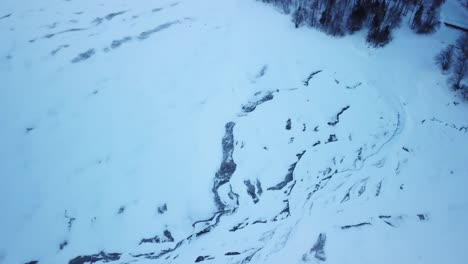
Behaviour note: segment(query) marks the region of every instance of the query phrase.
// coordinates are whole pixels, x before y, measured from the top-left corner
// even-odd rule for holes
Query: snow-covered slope
[[[465,190],[468,182],[468,106],[447,88],[446,77],[440,74],[433,62],[434,55],[457,36],[457,32],[443,26],[436,34],[425,36],[415,35],[404,28],[395,31],[398,37],[383,49],[368,48],[363,40],[363,33],[335,39],[309,28],[295,29],[289,18],[268,5],[250,0],[151,1],[71,0],[25,1],[3,0],[0,6],[0,101],[0,263],[140,263],[464,263],[468,257],[464,240],[468,233],[468,197]]]

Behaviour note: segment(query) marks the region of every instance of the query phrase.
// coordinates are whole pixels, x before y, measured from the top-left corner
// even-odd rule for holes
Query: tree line
[[[445,0],[261,0],[264,2],[271,3],[279,7],[286,13],[291,13],[293,22],[296,28],[302,26],[308,26],[320,29],[326,33],[335,36],[342,36],[346,34],[350,34],[365,29],[368,31],[366,41],[376,47],[383,46],[390,42],[392,38],[391,31],[402,24],[403,18],[409,18],[408,23],[412,30],[420,34],[426,34],[435,31],[439,23],[439,18],[440,8]]]
[[[468,33],[463,33],[457,39],[454,44],[449,45],[445,48],[435,57],[436,63],[440,68],[443,73],[451,74],[449,81],[455,91],[460,91],[464,98],[468,100],[468,86],[462,82],[467,78],[468,72]]]

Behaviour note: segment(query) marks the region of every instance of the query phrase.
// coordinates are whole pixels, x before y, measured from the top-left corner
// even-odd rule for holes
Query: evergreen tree
[[[452,63],[453,57],[453,51],[454,49],[452,45],[449,46],[441,51],[436,57],[435,60],[436,60],[436,64],[439,65],[439,66],[443,72],[447,72],[450,68]]]
[[[412,25],[411,24],[412,28],[413,29],[417,31],[421,28],[422,22],[422,17],[424,9],[424,6],[421,4],[415,14],[413,18]]]
[[[350,32],[353,33],[362,29],[365,19],[366,21],[367,15],[367,11],[361,1],[358,1],[354,6],[350,15],[348,19],[347,27]]]
[[[293,14],[293,21],[295,25],[296,29],[297,28],[303,23],[305,18],[304,17],[304,10],[300,5],[295,11]]]
[[[459,37],[456,42],[457,50],[457,56],[455,61],[454,70],[454,75],[452,78],[453,84],[453,88],[456,90],[463,88],[461,85],[462,80],[465,78],[468,72],[468,33],[465,33]]]
[[[427,11],[426,16],[422,24],[417,32],[420,33],[427,34],[425,33],[430,33],[434,32],[438,24],[438,16],[437,18],[439,11],[434,7],[432,7]]]

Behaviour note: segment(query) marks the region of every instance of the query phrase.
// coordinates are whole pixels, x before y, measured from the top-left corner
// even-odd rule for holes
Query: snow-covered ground
[[[464,263],[468,257],[465,240],[468,233],[468,196],[465,189],[468,183],[468,105],[452,92],[434,64],[434,55],[448,43],[452,43],[459,33],[445,26],[431,36],[414,35],[405,26],[394,33],[394,41],[382,49],[369,48],[364,41],[364,32],[342,38],[334,38],[309,28],[295,29],[289,18],[271,6],[252,0],[149,1],[73,0],[24,1],[2,0],[0,7],[0,213],[0,263],[118,263],[412,263]]]

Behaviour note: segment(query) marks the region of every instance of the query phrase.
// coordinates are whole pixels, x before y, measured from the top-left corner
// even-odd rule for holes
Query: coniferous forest
[[[335,36],[341,36],[363,30],[367,30],[367,36],[366,41],[373,46],[378,47],[386,45],[392,38],[392,30],[406,22],[416,34],[427,34],[435,31],[439,23],[439,18],[440,8],[444,0],[261,0],[276,5],[284,12],[292,15],[292,20],[296,28],[302,26],[308,26],[320,29],[326,33]]]

